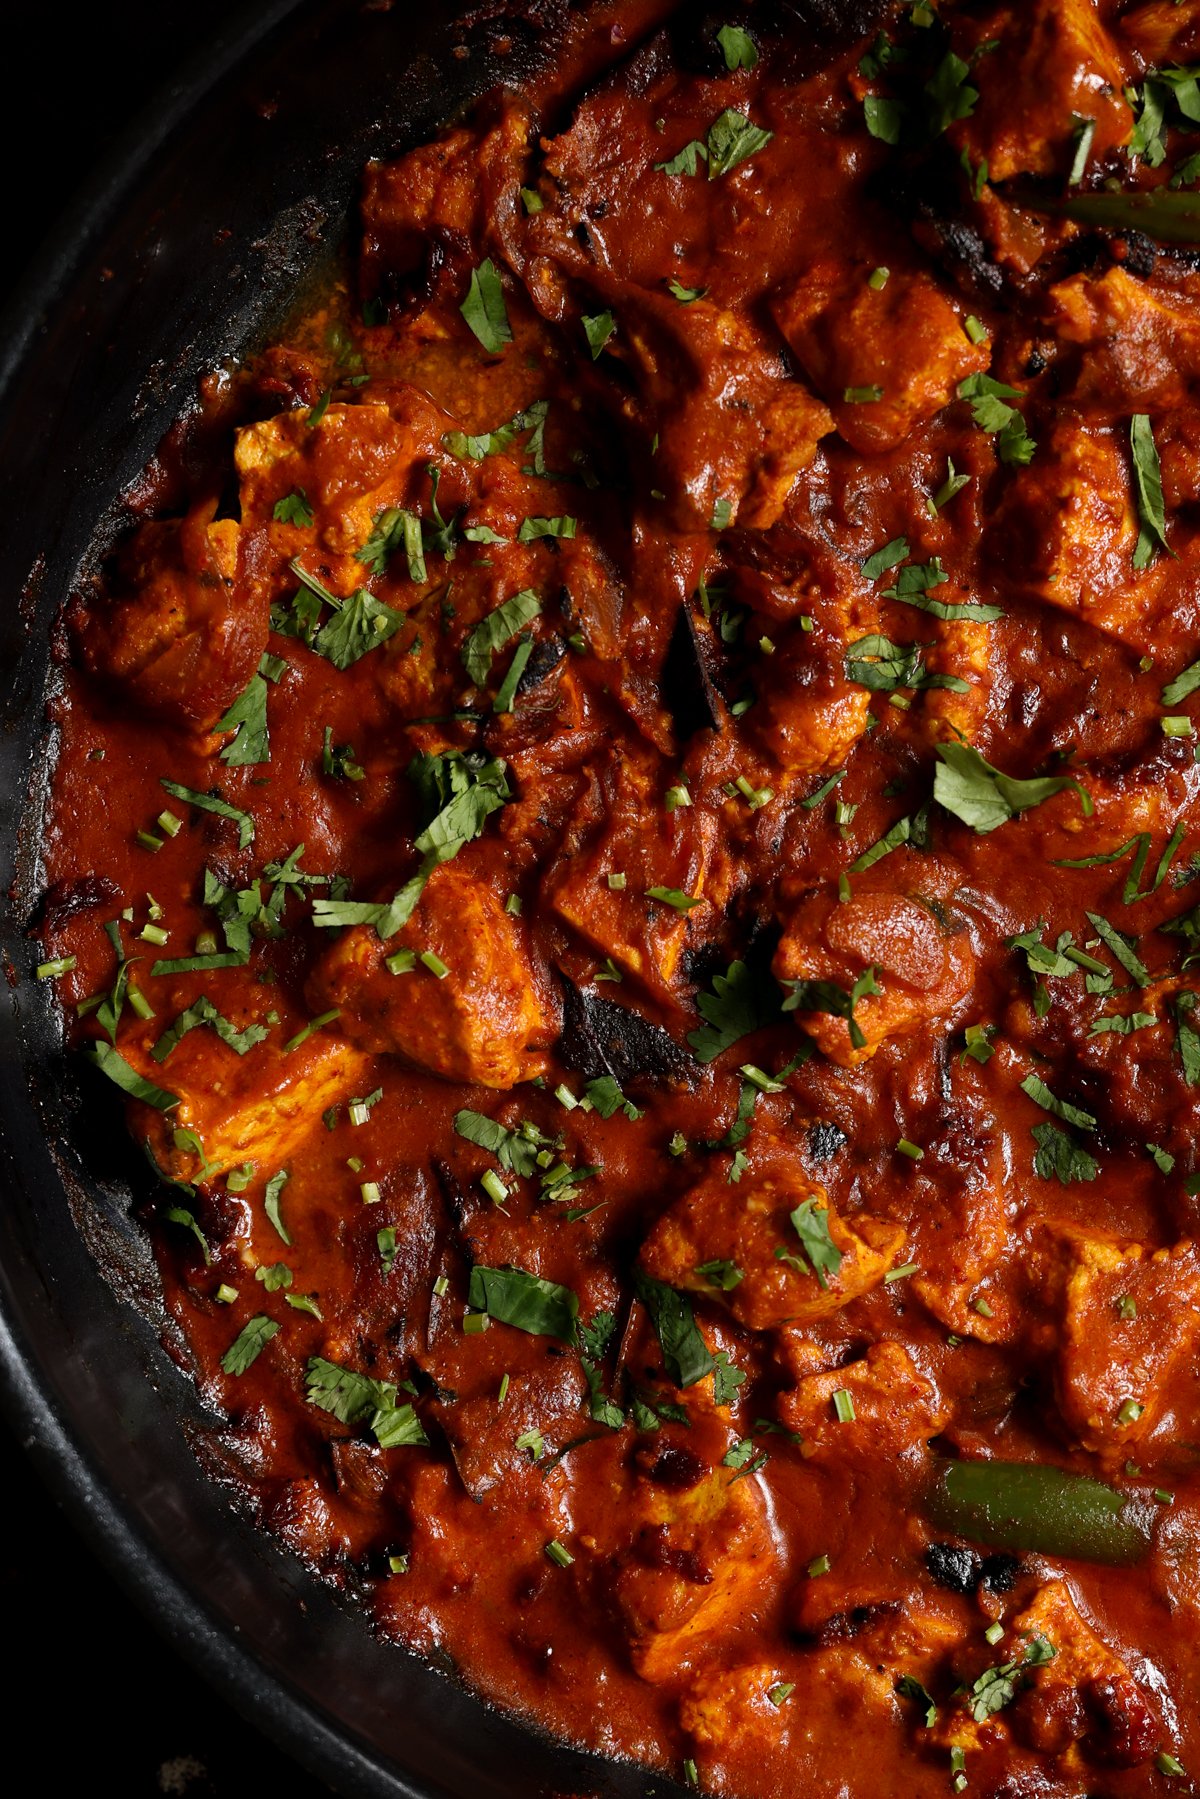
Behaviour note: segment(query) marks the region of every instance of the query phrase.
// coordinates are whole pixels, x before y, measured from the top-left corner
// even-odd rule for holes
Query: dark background
[[[188,1799],[244,1799],[283,1781],[290,1799],[319,1799],[328,1789],[303,1773],[214,1695],[133,1607],[42,1487],[12,1430],[0,1419],[0,1480],[5,1528],[0,1534],[0,1613],[7,1621],[6,1713],[25,1741],[37,1743],[38,1787],[52,1799],[108,1784],[125,1799],[181,1794]],[[0,166],[5,169],[3,302],[13,295],[75,193],[160,88],[181,80],[211,37],[251,11],[243,0],[211,0],[186,8],[174,0],[115,0],[105,7],[73,8],[70,17],[44,2],[5,9],[4,34],[9,81],[0,119]]]

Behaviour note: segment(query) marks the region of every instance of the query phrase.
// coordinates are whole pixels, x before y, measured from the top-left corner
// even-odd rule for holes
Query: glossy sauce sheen
[[[1178,111],[1160,164],[1130,155],[1126,85],[1200,50],[1195,7],[1035,0],[892,22],[906,58],[815,55],[770,7],[737,12],[751,55],[711,17],[647,5],[577,20],[540,95],[500,94],[463,127],[365,175],[362,255],[353,282],[246,369],[218,376],[130,501],[136,522],[64,631],[43,937],[68,1015],[117,979],[109,920],[132,961],[112,1057],[178,1102],[130,1103],[130,1128],[168,1177],[145,1208],[186,1364],[228,1421],[208,1453],[241,1502],[394,1635],[559,1734],[730,1795],[907,1794],[1116,1795],[1190,1791],[1198,1740],[1197,1025],[1190,914],[1200,813],[1190,697],[1162,693],[1199,654],[1200,292],[1196,258],[1017,206],[1012,183],[1143,186],[1160,185],[1189,152]],[[1087,1474],[1123,1496],[1141,1557],[1130,1566],[956,1534],[931,1501],[947,1463],[996,1461]],[[373,922],[317,924],[322,903],[383,905],[418,871],[417,836],[452,795],[452,772],[496,800],[384,945]],[[308,635],[365,585],[376,607],[349,667]],[[1167,550],[1139,543],[1138,430],[1161,464]],[[542,1278],[535,1331],[507,1323],[488,1269]],[[379,1383],[333,1412],[305,1397],[314,1358]],[[477,280],[512,338],[487,349],[460,309]],[[226,716],[247,690],[269,725],[269,761]],[[471,633],[520,593],[514,627],[464,661]],[[243,1054],[202,1017],[170,1049],[160,1039],[204,995]],[[249,815],[250,827],[163,792],[164,778]],[[983,374],[1015,391],[978,410],[957,389]],[[726,166],[714,121],[760,130]],[[235,965],[155,974],[198,949]],[[494,705],[515,653],[528,658],[507,711]],[[239,1374],[221,1361],[258,1331],[262,1349]],[[479,1145],[469,1112],[520,1133]],[[979,1699],[996,1667],[1012,1689],[991,1712]],[[95,1008],[75,1032],[112,1049]]]

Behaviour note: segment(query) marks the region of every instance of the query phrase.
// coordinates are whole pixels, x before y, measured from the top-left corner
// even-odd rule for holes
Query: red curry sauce
[[[131,501],[136,521],[100,579],[73,601],[54,712],[62,737],[46,833],[46,944],[75,1033],[130,1098],[130,1128],[166,1178],[147,1208],[168,1299],[202,1390],[227,1414],[220,1469],[265,1526],[365,1603],[384,1634],[450,1659],[479,1690],[565,1736],[731,1795],[1187,1793],[1200,1758],[1197,1155],[1197,770],[1200,263],[1144,233],[1055,215],[1064,196],[1188,192],[1196,86],[1179,68],[1200,51],[1198,7],[1061,0],[987,6],[897,8],[884,35],[831,65],[766,5],[703,16],[646,4],[577,19],[540,94],[503,94],[435,143],[367,171],[356,281],[250,365],[206,384],[204,453],[161,461]]]

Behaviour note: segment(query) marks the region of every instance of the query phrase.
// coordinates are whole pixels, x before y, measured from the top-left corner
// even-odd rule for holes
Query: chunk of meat
[[[1090,415],[1109,421],[1127,420],[1133,411],[1165,411],[1185,404],[1200,368],[1200,311],[1186,291],[1159,288],[1116,265],[1098,277],[1084,272],[1054,286],[1048,296],[1047,319],[1060,340],[1081,346],[1085,352],[1071,390],[1072,395]]]
[[[786,1683],[778,1667],[770,1663],[749,1663],[730,1669],[720,1665],[703,1669],[685,1690],[680,1706],[680,1722],[701,1749],[715,1751],[723,1763],[747,1753],[751,1758],[761,1754],[764,1741],[781,1737],[788,1721],[782,1715],[782,1702],[773,1701],[770,1694]],[[789,1674],[791,1686],[798,1684],[795,1668]]]
[[[452,254],[465,266],[499,218],[515,209],[529,150],[530,122],[527,109],[510,98],[491,127],[456,129],[396,160],[366,164],[362,205],[363,226],[362,271],[364,292],[390,297],[431,258]]]
[[[315,425],[306,411],[287,412],[246,427],[238,433],[236,454],[243,524],[250,535],[246,564],[255,589],[272,599],[295,582],[288,563],[299,556],[339,598],[364,585],[370,571],[358,554],[369,541],[380,514],[395,506],[430,515],[430,462],[446,462],[441,439],[454,422],[413,388],[401,384],[387,391],[373,388],[369,404],[331,404]],[[275,518],[277,503],[300,494],[312,514],[311,526]],[[451,464],[451,484],[461,489],[464,479]]]
[[[872,455],[898,447],[918,425],[949,404],[961,379],[989,367],[990,348],[972,343],[952,302],[927,274],[896,271],[881,290],[868,285],[869,265],[821,264],[773,305],[775,320],[807,377],[830,405],[840,435],[856,449]]]
[[[845,905],[823,893],[802,901],[788,921],[771,967],[779,982],[821,982],[839,988],[846,1001],[868,967],[877,970],[878,993],[866,993],[854,1005],[854,1019],[863,1040],[856,1047],[847,1018],[800,1005],[796,1010],[797,1021],[829,1058],[847,1068],[871,1057],[886,1039],[953,1012],[970,990],[975,959],[967,933],[945,922],[943,909],[903,893],[877,890],[856,893]]]
[[[801,1453],[810,1459],[829,1451],[835,1458],[859,1459],[868,1466],[882,1458],[893,1459],[924,1446],[945,1424],[949,1412],[934,1385],[923,1376],[906,1350],[896,1341],[885,1340],[871,1346],[863,1359],[838,1368],[808,1375],[780,1399],[779,1412],[784,1423],[803,1438]],[[834,1395],[848,1393],[854,1415],[845,1423],[838,1413]]]
[[[758,1331],[787,1322],[810,1322],[834,1312],[882,1281],[904,1239],[903,1227],[862,1214],[843,1222],[830,1206],[824,1187],[804,1176],[792,1157],[780,1157],[734,1184],[716,1172],[679,1199],[664,1213],[642,1246],[641,1262],[650,1274],[674,1288],[703,1294],[726,1307],[739,1323]],[[842,1260],[836,1270],[823,1268],[819,1277],[805,1256],[790,1214],[801,1207],[825,1229]],[[699,1271],[703,1264],[732,1262],[743,1277],[729,1289]]]
[[[796,779],[841,766],[867,729],[871,698],[869,690],[846,679],[844,652],[840,646],[818,642],[802,629],[789,633],[776,652],[772,683],[746,719],[750,730],[787,776]]]
[[[1036,1638],[1054,1647],[1053,1658],[1028,1670],[1027,1687],[1012,1710],[1013,1729],[1040,1751],[1068,1756],[1074,1747],[1097,1766],[1133,1766],[1149,1759],[1157,1744],[1161,1726],[1144,1691],[1125,1663],[1081,1617],[1066,1581],[1054,1580],[1041,1587],[1030,1605],[1012,1621],[1012,1643],[1005,1646],[1011,1659],[1020,1659],[1025,1644]]]
[[[1052,1294],[1057,1289],[1062,1322],[1055,1371],[1056,1403],[1073,1440],[1089,1451],[1124,1457],[1130,1445],[1149,1435],[1162,1418],[1175,1372],[1193,1357],[1200,1331],[1200,1261],[1191,1242],[1156,1251],[1105,1232],[1073,1226],[1058,1231],[1056,1258],[1049,1277]]]
[[[1158,1022],[1138,1029],[1132,1040],[1110,1030],[1087,1038],[1079,1047],[1080,1063],[1103,1082],[1104,1100],[1101,1108],[1107,1126],[1117,1133],[1127,1133],[1131,1141],[1140,1142],[1145,1136],[1143,1126],[1148,1115],[1157,1118],[1156,1147],[1175,1157],[1181,1169],[1190,1166],[1194,1145],[1200,1138],[1200,1086],[1189,1081],[1181,1052],[1180,1029],[1200,1031],[1200,981],[1186,977],[1156,982],[1139,992],[1133,1004],[1128,999],[1104,1002],[1105,1012],[1140,1012]]]
[[[657,769],[640,768],[628,761],[608,769],[601,780],[607,802],[600,827],[590,838],[582,828],[580,846],[562,857],[547,878],[545,894],[547,905],[599,951],[654,990],[669,996],[683,950],[697,927],[694,921],[712,910],[705,898],[705,880],[716,837],[716,821],[707,809],[685,805],[667,811],[662,777]],[[692,907],[646,896],[655,887],[701,903]],[[586,795],[576,816],[582,821],[595,816],[595,792]]]
[[[533,1047],[546,1041],[547,1023],[536,989],[521,930],[492,889],[457,863],[448,863],[432,874],[413,914],[396,937],[382,944],[370,926],[355,926],[334,944],[311,975],[307,994],[316,1011],[340,1008],[339,1030],[366,1049],[391,1053],[442,1078],[506,1089],[543,1071],[544,1059]],[[384,963],[398,948],[435,954],[448,970],[441,979],[420,964],[408,973],[393,976]]]
[[[1049,0],[1032,14],[1026,6],[1011,1],[979,13],[955,16],[952,43],[957,54],[973,64],[971,79],[981,96],[971,115],[951,126],[948,135],[956,150],[966,150],[974,164],[986,163],[991,182],[1001,182],[1020,174],[1063,175],[1071,168],[1079,120],[1094,121],[1091,156],[1098,163],[1129,139],[1133,119],[1123,96],[1124,73],[1119,50],[1100,17],[1094,0]]]
[[[1147,4],[1137,5],[1122,13],[1117,29],[1134,47],[1150,67],[1160,67],[1169,64],[1190,63],[1200,59],[1200,9],[1195,0],[1148,0]]]
[[[246,687],[267,646],[268,610],[244,572],[239,524],[231,519],[215,519],[216,502],[210,500],[179,520],[154,521],[139,527],[120,555],[111,599],[72,609],[83,661],[90,672],[123,688],[133,703],[166,723],[207,733]]]
[[[829,410],[804,385],[783,375],[776,346],[746,321],[703,299],[685,307],[655,294],[621,295],[619,332],[610,342],[611,353],[628,362],[634,374],[645,439],[659,438],[652,465],[655,485],[665,494],[673,524],[682,530],[706,529],[716,520],[765,530],[777,520],[799,473],[813,461],[820,439],[834,428]]]
[[[908,1284],[921,1302],[950,1332],[987,1342],[1009,1342],[1023,1327],[1022,1312],[1002,1284],[988,1285],[989,1276],[999,1270],[1010,1243],[1009,1213],[1012,1203],[1005,1142],[986,1106],[973,1113],[960,1102],[947,1122],[938,1122],[921,1140],[926,1152],[910,1183],[919,1217],[915,1233],[919,1246],[909,1252],[919,1269]]]
[[[692,1430],[682,1433],[678,1445],[661,1435],[641,1458],[644,1465],[630,1486],[622,1482],[613,1498],[625,1511],[632,1534],[632,1547],[616,1561],[615,1598],[628,1630],[632,1662],[644,1679],[657,1683],[675,1678],[692,1662],[710,1657],[716,1644],[742,1621],[757,1591],[772,1571],[774,1554],[762,1497],[753,1478],[740,1478],[720,1461],[732,1441],[725,1423],[692,1407]]]
[[[198,1139],[214,1171],[250,1163],[269,1173],[284,1165],[319,1124],[325,1109],[362,1091],[370,1060],[358,1049],[338,1037],[320,1031],[287,1055],[270,1039],[240,1056],[207,1028],[189,1031],[161,1065],[122,1037],[122,1052],[145,1078],[180,1097],[180,1105],[167,1114],[135,1100],[130,1106],[133,1134],[139,1143],[146,1141],[157,1165],[173,1180],[204,1184],[203,1163],[191,1138]],[[230,1019],[240,1029],[254,1021],[248,1016]]]
[[[997,512],[988,538],[992,554],[1000,554],[1040,598],[1139,650],[1153,647],[1160,602],[1160,568],[1151,567],[1139,576],[1132,568],[1139,532],[1131,481],[1128,435],[1061,422],[1047,434],[1032,465],[1016,474]]]

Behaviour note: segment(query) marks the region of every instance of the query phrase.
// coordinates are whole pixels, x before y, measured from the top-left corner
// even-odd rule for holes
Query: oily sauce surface
[[[1034,0],[895,10],[884,37],[829,60],[780,6],[710,14],[649,4],[576,17],[540,93],[496,95],[471,122],[364,175],[362,251],[352,280],[248,367],[218,374],[131,499],[131,530],[65,621],[41,937],[75,1037],[128,1097],[130,1129],[165,1178],[145,1208],[187,1365],[228,1422],[209,1453],[243,1504],[395,1636],[561,1735],[739,1797],[1187,1793],[1200,1758],[1197,1155],[1197,770],[1200,270],[1193,252],[1044,210],[1072,193],[1187,192],[1191,94],[1183,68],[1200,50],[1197,7]]]

